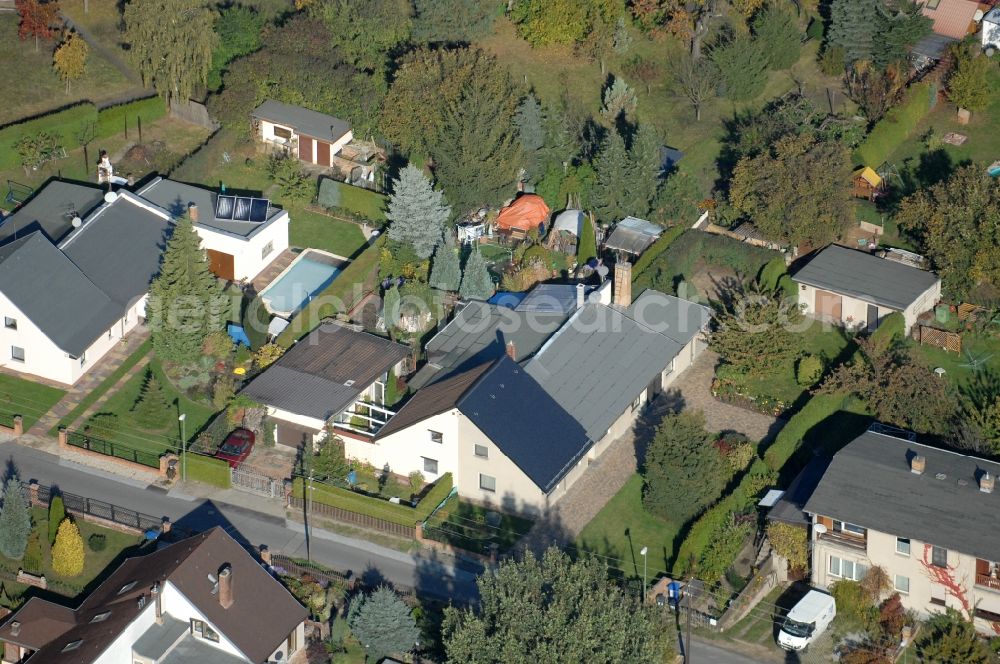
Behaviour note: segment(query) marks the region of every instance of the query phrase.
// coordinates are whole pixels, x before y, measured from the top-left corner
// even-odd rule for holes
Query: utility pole
[[[692,555],[689,566],[689,574],[688,581],[685,588],[685,595],[687,602],[686,631],[687,632],[684,653],[684,664],[691,664],[691,647],[692,641],[691,637],[692,623],[693,582],[695,579],[694,575],[695,571],[695,561]]]

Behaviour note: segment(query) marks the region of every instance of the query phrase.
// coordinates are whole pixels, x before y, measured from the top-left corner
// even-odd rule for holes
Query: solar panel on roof
[[[233,219],[240,221],[249,221],[251,203],[251,199],[245,198],[236,198]]]
[[[233,218],[233,214],[235,207],[236,198],[232,196],[219,196],[217,201],[216,218],[225,220]]]
[[[249,220],[253,222],[264,222],[267,218],[269,205],[269,201],[266,199],[252,199],[251,210]]]
[[[265,199],[246,197],[224,196],[220,195],[217,200],[216,219],[259,223],[267,220],[269,208],[269,200]]]

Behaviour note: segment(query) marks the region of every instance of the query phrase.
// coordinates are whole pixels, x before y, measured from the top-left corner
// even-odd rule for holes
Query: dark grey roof
[[[77,216],[82,218],[101,203],[104,191],[95,186],[57,180],[53,180],[37,192],[34,196],[0,224],[0,245],[16,236],[21,237],[39,229],[53,242],[60,242],[72,229],[72,217]]]
[[[884,533],[913,539],[992,560],[1000,548],[1000,533],[995,526],[1000,505],[1000,489],[990,494],[982,493],[978,487],[979,476],[986,471],[995,476],[1000,475],[1000,464],[991,461],[926,446],[868,430],[836,454],[805,507],[808,513],[831,517]],[[926,470],[921,476],[910,472],[910,459],[917,454],[926,457]]]
[[[559,313],[518,312],[506,307],[475,301],[464,305],[450,322],[428,342],[426,348],[427,362],[408,383],[415,390],[457,372],[463,371],[503,355],[508,342],[513,341],[516,348],[516,359],[520,361],[532,355],[565,321],[566,315]]]
[[[860,251],[836,245],[830,245],[816,255],[792,277],[793,281],[855,298],[894,310],[903,310],[939,280],[936,274]]]
[[[158,660],[156,664],[190,664],[194,662],[201,664],[245,664],[246,660],[205,642],[189,633],[163,658]],[[190,631],[190,623],[185,625]]]
[[[297,343],[276,362],[254,379],[240,392],[260,403],[309,417],[325,420],[341,412],[358,398],[361,393],[410,353],[408,347],[371,334],[352,330],[333,323],[328,323],[320,326]]]
[[[597,303],[588,303],[568,320],[564,326],[544,345],[525,368],[565,410],[580,422],[593,440],[600,440],[648,384],[661,373],[700,328],[694,328],[681,335],[681,324],[669,325],[705,308],[668,296],[650,293],[644,303],[641,298],[627,311]],[[663,334],[633,319],[634,314],[642,314],[642,319],[665,322]],[[666,332],[672,332],[677,338],[671,338]],[[657,305],[664,309],[656,313]]]
[[[132,645],[133,652],[140,656],[154,661],[158,660],[183,636],[189,632],[190,624],[166,614],[162,623],[155,623],[146,630]]]
[[[20,238],[0,248],[0,290],[60,349],[73,356],[80,356],[96,338],[108,330],[123,315],[123,311],[40,232],[36,231],[27,237]]]
[[[159,271],[160,259],[173,224],[163,214],[138,204],[129,194],[122,194],[112,203],[104,206],[88,218],[82,227],[69,236],[60,247],[88,278],[116,303],[127,308],[148,292],[150,282]]]
[[[810,518],[804,513],[804,508],[829,466],[830,460],[825,457],[814,457],[793,481],[779,501],[769,511],[766,517],[770,520],[805,526],[810,525]]]
[[[651,289],[647,289],[640,294],[629,308],[627,313],[629,317],[653,331],[666,336],[681,345],[685,345],[707,326],[711,319],[711,311],[706,306]]]
[[[537,284],[516,307],[515,312],[557,313],[567,317],[574,312],[578,305],[578,286],[582,286],[585,300],[597,287],[580,284]]]
[[[934,33],[930,33],[915,44],[910,51],[912,55],[922,56],[933,60],[937,60],[941,58],[947,50],[949,46],[957,41],[953,38]]]
[[[501,356],[458,401],[458,408],[514,463],[540,488],[547,493],[552,490],[563,476],[588,450],[592,442],[581,426],[521,367],[506,356]]]
[[[253,118],[266,119],[293,128],[297,133],[330,142],[336,142],[352,129],[349,123],[338,118],[301,107],[273,100],[267,100],[258,107],[253,113]]]
[[[184,216],[192,203],[198,207],[198,226],[234,234],[243,237],[248,237],[265,226],[267,222],[261,223],[216,219],[215,214],[218,192],[198,186],[163,178],[157,178],[136,192],[137,195],[165,210],[175,217]],[[283,209],[271,206],[268,212],[268,221],[283,213]]]

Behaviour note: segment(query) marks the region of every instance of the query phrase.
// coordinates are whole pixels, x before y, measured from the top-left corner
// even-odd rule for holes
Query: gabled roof
[[[520,361],[532,355],[565,321],[566,315],[562,313],[532,312],[516,311],[504,306],[475,301],[471,301],[463,306],[451,321],[428,342],[426,349],[427,362],[408,383],[414,389],[419,389],[449,375],[480,365],[503,355],[508,342],[513,341],[516,348],[516,359]]]
[[[550,492],[573,465],[586,453],[592,442],[578,422],[556,402],[526,371],[510,358],[503,356],[485,371],[457,402],[459,410],[481,431],[530,479],[546,493]]]
[[[329,142],[337,142],[352,129],[348,122],[332,116],[301,107],[273,100],[265,100],[253,113],[253,118],[264,119],[292,128],[299,134]]]
[[[308,613],[289,592],[221,528],[217,527],[147,555],[127,559],[73,611],[43,600],[32,600],[8,618],[0,629],[0,640],[19,644],[36,650],[31,660],[46,664],[88,664],[95,661],[142,611],[150,609],[150,603],[139,606],[139,597],[150,599],[152,585],[170,583],[251,661],[263,663]],[[222,608],[207,578],[208,573],[216,574],[224,563],[232,565],[234,604],[228,609]],[[21,634],[16,637],[11,634],[11,622],[21,622]],[[79,648],[63,653],[65,645],[80,640]],[[92,622],[94,616],[109,612],[103,620]]]
[[[361,393],[410,353],[408,347],[368,333],[353,330],[334,323],[326,323],[319,326],[285,353],[280,359],[252,381],[241,392],[260,403],[305,416],[325,420],[342,411],[359,397]]]
[[[860,251],[836,245],[830,245],[811,258],[808,263],[792,276],[793,281],[855,298],[894,310],[903,310],[939,281],[936,274]]]
[[[380,439],[401,431],[426,419],[450,410],[455,407],[463,394],[492,366],[494,362],[490,361],[468,370],[451,376],[421,389],[378,431],[375,438]]]
[[[588,435],[595,441],[604,437],[611,426],[654,378],[658,377],[681,350],[706,324],[710,313],[702,306],[654,291],[647,291],[628,310],[592,302],[579,309],[527,364],[526,369],[560,405],[582,424]]]
[[[871,167],[865,166],[858,169],[852,174],[856,178],[862,178],[873,187],[879,187],[882,183],[882,179]]]
[[[102,202],[104,191],[96,186],[58,180],[53,180],[39,190],[24,204],[0,223],[0,245],[10,240],[40,230],[53,242],[59,242],[73,229],[72,220],[74,216],[84,217]]]
[[[122,310],[73,263],[40,232],[36,231],[26,237],[20,238],[0,248],[0,291],[20,310],[60,349],[73,356],[79,356],[103,333],[122,317]]]
[[[909,538],[991,560],[995,559],[1000,548],[1000,533],[995,526],[1000,503],[1000,489],[989,494],[979,491],[978,482],[981,473],[988,472],[994,476],[1000,475],[1000,463],[922,445],[889,435],[868,431],[854,440],[836,454],[805,506],[806,513],[830,517],[888,534]],[[926,457],[925,473],[918,475],[911,472],[910,460],[917,455]]]
[[[172,229],[172,221],[165,213],[142,204],[141,200],[128,193],[121,193],[115,201],[100,208],[86,220],[81,228],[73,232],[60,246],[63,252],[99,288],[124,310],[132,305],[148,292],[150,283],[159,271],[160,259]]]

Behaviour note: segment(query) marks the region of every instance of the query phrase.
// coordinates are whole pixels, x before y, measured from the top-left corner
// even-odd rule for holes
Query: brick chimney
[[[517,351],[515,342],[513,340],[509,340],[506,345],[506,355],[512,360],[517,362]]]
[[[198,212],[198,206],[195,204],[190,204],[188,210],[188,214],[191,221],[197,223],[199,219]]]
[[[628,307],[632,304],[632,264],[624,260],[615,263],[614,273],[613,296],[613,303],[623,308]]]
[[[980,478],[979,483],[980,491],[984,493],[992,493],[995,485],[995,477],[986,471]]]
[[[921,455],[917,455],[912,458],[910,464],[911,471],[912,473],[920,475],[924,473],[926,466],[926,458]]]
[[[222,566],[219,572],[218,577],[219,588],[218,595],[220,605],[225,609],[230,608],[234,602],[234,595],[232,569],[231,564],[227,563]]]

